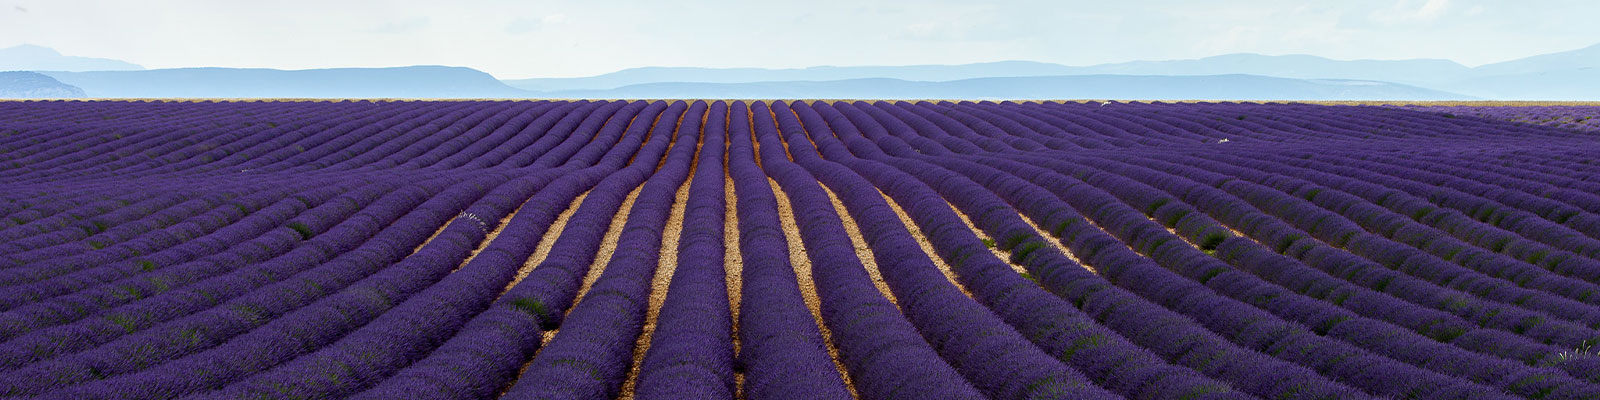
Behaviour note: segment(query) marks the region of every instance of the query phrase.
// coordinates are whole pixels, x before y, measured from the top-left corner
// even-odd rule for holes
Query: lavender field
[[[55,399],[605,399],[1358,399],[1600,399],[1600,199],[1600,132],[1586,124],[1600,107],[1411,107],[1236,103],[689,101],[48,101],[0,103],[0,397]]]
[[[1407,108],[1421,111],[1443,113],[1451,116],[1462,115],[1543,125],[1591,131],[1600,130],[1600,120],[1594,119],[1600,116],[1600,105],[1585,103],[1531,107],[1456,105],[1449,106],[1429,105],[1412,105]]]

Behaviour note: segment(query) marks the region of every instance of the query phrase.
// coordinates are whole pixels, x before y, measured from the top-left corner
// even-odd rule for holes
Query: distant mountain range
[[[223,68],[190,68],[143,70],[138,65],[114,60],[64,56],[48,48],[26,45],[0,50],[0,70],[38,71],[64,85],[80,88],[87,97],[320,98],[398,97],[411,98],[889,98],[1049,99],[1344,100],[1450,100],[1473,99],[1535,100],[1600,100],[1600,45],[1474,67],[1437,59],[1391,60],[1336,60],[1308,55],[1234,54],[1188,60],[1142,61],[1084,66],[1074,66],[1028,61],[1008,61],[958,65],[864,66],[826,66],[792,69],[660,67],[635,68],[590,77],[499,80],[471,68],[432,66],[290,70]],[[0,80],[0,93],[11,93],[4,82]]]
[[[26,44],[7,48],[0,49],[0,71],[114,71],[143,70],[143,66],[118,60],[99,58],[64,56],[52,48]]]
[[[77,98],[85,96],[85,92],[80,88],[60,82],[46,75],[33,72],[15,71],[0,72],[0,98],[18,98],[29,99],[52,98]]]
[[[137,71],[42,72],[62,82],[83,88],[91,97],[116,98],[504,98],[527,97],[529,93],[505,85],[488,74],[470,68],[434,66],[411,66],[387,68],[348,68],[297,70],[220,68],[186,68]]]
[[[1394,83],[1354,80],[1316,80],[1281,78],[1239,74],[1223,75],[1175,76],[1127,75],[1085,75],[977,78],[938,82],[918,81],[884,78],[868,78],[826,81],[800,81],[733,83],[647,83],[602,90],[575,90],[544,92],[542,97],[561,98],[710,98],[743,99],[1010,99],[1022,100],[1043,99],[1249,100],[1258,99],[1331,100],[1381,100],[1385,99],[1458,100],[1467,98],[1461,95]]]
[[[756,97],[781,97],[760,95],[780,87],[799,88],[792,81],[837,82],[867,78],[883,78],[910,81],[945,82],[977,78],[1008,77],[1072,76],[1077,84],[1092,86],[1137,81],[1114,76],[1168,77],[1167,83],[1182,83],[1205,91],[1173,93],[1187,99],[1235,99],[1242,98],[1312,100],[1321,97],[1301,97],[1313,93],[1329,93],[1357,98],[1413,99],[1600,100],[1600,44],[1585,48],[1472,67],[1441,59],[1383,60],[1336,60],[1310,55],[1283,55],[1233,54],[1187,60],[1141,61],[1085,66],[1076,66],[1024,61],[1011,61],[956,65],[817,67],[793,69],[645,67],[583,78],[544,78],[505,80],[509,85],[553,97],[608,95],[624,95],[641,92],[658,93],[664,88],[728,91],[728,84],[740,84]],[[1292,86],[1276,80],[1251,80],[1240,84],[1276,85],[1214,88],[1204,83],[1223,75],[1247,75],[1304,80]],[[1114,98],[1134,98],[1148,91],[1132,88],[1126,91],[1110,91]],[[1363,81],[1382,84],[1351,88],[1351,83],[1330,80]],[[1340,90],[1308,91],[1302,89],[1329,85]],[[884,97],[916,97],[895,91]],[[1106,93],[1086,88],[1077,92]],[[1297,91],[1278,91],[1274,90],[1293,87]],[[764,91],[752,92],[756,87],[767,87]]]
[[[1073,75],[1082,72],[1064,65],[1025,61],[1003,61],[999,62],[957,65],[865,66],[846,67],[824,66],[794,69],[729,68],[663,67],[634,68],[592,77],[574,78],[541,78],[506,80],[507,84],[517,88],[540,92],[572,90],[594,90],[613,89],[631,85],[672,82],[687,83],[741,83],[807,81],[833,81],[870,78],[885,78],[910,81],[945,81],[989,77],[1019,77]]]
[[[629,69],[593,77],[575,78],[544,78],[505,80],[510,86],[533,91],[553,91],[583,89],[608,89],[640,84],[671,82],[738,83],[790,81],[830,81],[869,78],[887,78],[914,81],[947,81],[978,78],[1089,75],[1174,75],[1179,76],[1245,74],[1285,78],[1377,80],[1413,84],[1437,83],[1471,76],[1469,68],[1448,60],[1367,60],[1341,61],[1306,55],[1271,56],[1252,54],[1233,54],[1192,60],[1144,61],[1088,66],[1074,66],[1026,61],[1009,61],[956,65],[868,66],[848,67],[825,66],[794,69],[653,67]]]

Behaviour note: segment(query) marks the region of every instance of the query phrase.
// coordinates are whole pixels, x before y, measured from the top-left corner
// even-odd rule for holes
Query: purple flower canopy
[[[1600,131],[1600,119],[1595,118],[1600,115],[1600,106],[1588,105],[1511,106],[1473,106],[1469,105],[1439,106],[1411,105],[1403,108],[1414,110],[1441,113],[1451,117],[1465,116],[1510,121],[1588,131]]]
[[[1379,106],[1207,103],[755,101],[362,101],[326,102],[0,102],[0,396],[62,399],[275,398],[836,398],[913,399],[1600,398],[1600,147],[1590,124],[1600,107]]]

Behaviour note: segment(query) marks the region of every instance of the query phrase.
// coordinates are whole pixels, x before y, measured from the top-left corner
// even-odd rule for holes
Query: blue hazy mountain
[[[1464,79],[1474,75],[1473,69],[1449,60],[1433,59],[1385,60],[1337,60],[1309,55],[1266,55],[1241,53],[1187,60],[1153,61],[1138,61],[1085,67],[1100,74],[1167,75],[1199,75],[1244,74],[1290,78],[1370,80],[1414,84],[1432,84]]]
[[[99,58],[65,56],[53,49],[46,47],[26,44],[7,48],[0,49],[0,71],[109,71],[140,70],[145,69],[139,65],[118,60]]]
[[[789,69],[655,67],[630,69],[591,77],[519,79],[505,81],[512,86],[557,97],[581,93],[601,94],[613,88],[618,93],[664,93],[662,87],[697,92],[722,92],[759,97],[783,97],[762,95],[840,85],[828,82],[875,78],[909,81],[941,82],[992,77],[1080,76],[1074,81],[1087,87],[1112,83],[1137,83],[1139,79],[1118,79],[1111,76],[1191,76],[1246,75],[1307,80],[1291,86],[1285,81],[1259,81],[1263,85],[1296,91],[1277,93],[1248,88],[1219,88],[1220,92],[1200,98],[1237,98],[1240,93],[1263,95],[1262,99],[1308,99],[1307,93],[1348,93],[1353,96],[1413,94],[1429,98],[1470,97],[1493,99],[1600,100],[1600,44],[1577,50],[1535,56],[1471,68],[1452,61],[1436,59],[1384,60],[1338,60],[1309,55],[1233,54],[1187,60],[1141,61],[1081,66],[1021,61],[952,65],[821,67]],[[851,93],[870,98],[898,98],[921,97],[900,92],[882,92],[834,87],[826,93]],[[1152,93],[1131,88],[1110,98],[1134,98],[1133,93]],[[905,88],[918,85],[884,84],[881,89]],[[1210,78],[1175,82],[1198,82],[1217,81]],[[1353,81],[1369,87],[1351,89]],[[1103,93],[1086,89],[1077,92]]]
[[[1543,72],[1576,70],[1587,68],[1600,67],[1600,43],[1585,48],[1562,52],[1539,55],[1503,62],[1482,65],[1472,69],[1478,77],[1505,75],[1516,75]]]
[[[18,98],[29,99],[52,98],[79,98],[85,96],[85,92],[80,88],[60,82],[50,77],[40,73],[20,71],[0,72],[0,98]]]
[[[121,61],[64,56],[47,48],[23,45],[0,51],[0,65],[27,66],[69,86],[81,88],[88,97],[198,97],[221,98],[260,97],[340,98],[353,97],[446,98],[516,98],[529,97],[648,98],[693,97],[767,98],[914,98],[951,97],[1217,99],[1511,99],[1600,100],[1600,45],[1470,68],[1448,60],[1337,60],[1307,55],[1234,54],[1187,60],[1145,61],[1079,66],[1023,61],[1009,61],[956,65],[869,66],[828,66],[788,69],[654,67],[630,69],[591,77],[500,80],[471,68],[430,66],[293,70],[224,68],[190,68],[143,70]],[[95,66],[122,71],[73,71]]]
[[[1232,54],[1191,60],[1142,61],[1084,66],[1074,66],[1028,61],[1009,61],[955,65],[867,66],[842,67],[830,66],[789,69],[656,67],[634,68],[592,77],[572,78],[541,78],[505,80],[510,86],[533,91],[553,91],[583,89],[608,89],[647,83],[680,82],[729,83],[792,81],[828,81],[867,78],[887,78],[914,81],[945,81],[986,77],[1060,76],[1067,75],[1210,75],[1243,74],[1289,78],[1372,80],[1413,84],[1428,84],[1460,80],[1472,76],[1472,69],[1448,60],[1425,59],[1409,60],[1337,60],[1307,55],[1287,55]]]
[[[110,98],[493,98],[526,97],[530,93],[509,87],[488,74],[470,68],[437,66],[412,66],[385,68],[345,68],[296,70],[221,68],[187,68],[134,71],[43,72],[57,80],[82,88],[89,97]]]
[[[1437,86],[1443,89],[1473,94],[1481,97],[1511,100],[1600,100],[1600,44],[1577,50],[1541,55],[1510,61],[1485,65],[1474,68],[1475,76],[1470,78]]]
[[[1081,68],[1048,63],[1025,61],[1004,61],[998,62],[957,65],[863,66],[823,66],[788,69],[742,68],[658,67],[633,68],[592,77],[572,78],[541,78],[506,80],[509,85],[522,89],[536,91],[585,90],[620,88],[626,86],[648,83],[680,82],[729,83],[800,81],[831,81],[868,78],[887,78],[911,81],[945,81],[987,77],[1051,76],[1084,74],[1089,72]]]
[[[1578,68],[1480,77],[1452,83],[1442,86],[1447,89],[1464,93],[1471,93],[1479,97],[1508,100],[1563,100],[1586,101],[1600,100],[1600,67]]]
[[[802,99],[925,99],[948,98],[973,99],[1064,99],[1231,100],[1273,99],[1280,100],[1464,100],[1472,97],[1412,86],[1385,82],[1350,80],[1311,80],[1232,74],[1228,75],[1164,76],[1126,75],[1091,75],[977,78],[939,82],[915,81],[885,78],[869,78],[831,81],[801,81],[734,83],[647,83],[611,89],[541,92],[539,97],[562,98],[704,98],[755,99],[789,98]]]

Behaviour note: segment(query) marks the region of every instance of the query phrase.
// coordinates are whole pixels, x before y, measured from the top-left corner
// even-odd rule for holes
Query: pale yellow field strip
[[[865,241],[856,222],[836,195],[824,185],[819,185],[829,197],[836,212],[841,220],[844,230],[852,244],[858,258],[870,277],[873,284],[887,300],[899,308],[898,301],[884,280],[875,258],[875,254]]]
[[[453,222],[460,217],[459,215],[451,218],[437,228],[435,232],[430,235],[426,240],[416,246],[411,253],[414,254],[419,251],[439,235]]]
[[[662,234],[657,267],[652,280],[646,317],[640,334],[636,341],[633,353],[632,364],[620,393],[620,399],[633,399],[641,364],[649,349],[657,323],[661,307],[667,295],[672,278],[678,265],[678,251],[689,194],[689,190],[694,179],[692,172],[698,163],[698,156],[690,165],[691,174],[675,193],[675,199]]]
[[[932,243],[900,205],[888,196],[879,191],[880,194],[899,218],[922,250],[949,282],[969,298],[973,297],[972,293],[959,282],[952,267],[939,256]]]
[[[509,222],[516,214],[522,210],[521,205],[518,208],[498,221],[491,231],[486,234],[484,238],[474,250],[452,270],[452,273],[464,266],[476,257],[482,251],[505,229]],[[480,218],[475,216],[470,216],[469,220]]]
[[[735,356],[741,351],[739,336],[739,321],[742,290],[742,253],[739,246],[740,236],[738,225],[739,221],[736,207],[737,199],[733,181],[724,169],[724,193],[725,205],[724,228],[724,264],[728,297],[730,308],[732,344]],[[743,386],[745,377],[742,372],[735,372],[735,393],[738,398],[743,398]]]
[[[597,279],[601,276],[615,252],[621,233],[635,201],[644,185],[640,185],[633,189],[621,204],[610,223],[609,227],[603,238],[596,255],[579,289],[574,298],[573,306],[564,311],[564,315],[569,315],[576,307],[577,302],[582,300]],[[546,343],[558,333],[559,329],[545,332],[545,338]]]
[[[848,371],[842,363],[837,346],[833,343],[830,330],[825,323],[820,312],[820,301],[812,275],[812,265],[805,252],[790,200],[775,181],[768,177],[768,182],[775,196],[781,225],[786,238],[791,264],[795,270],[803,300],[811,313],[820,331],[827,350],[847,388],[854,397],[859,398]]]
[[[502,295],[521,281],[537,266],[547,258],[556,241],[564,230],[570,218],[590,192],[586,191],[574,199],[565,210],[559,214],[557,218],[542,236],[534,253],[517,272],[514,279],[502,290]],[[529,358],[520,368],[517,374],[519,379],[532,363],[533,358]],[[541,342],[547,344],[553,336],[553,332],[542,332]],[[534,357],[544,348],[541,346],[535,349]],[[508,385],[500,393],[501,395],[512,386]]]
[[[585,191],[569,203],[568,207],[561,212],[551,225],[541,237],[534,252],[517,271],[513,280],[502,290],[502,294],[513,287],[526,277],[530,272],[547,258],[555,243],[562,233],[571,217],[589,193],[589,191]]]
[[[982,241],[986,243],[998,243],[997,241],[978,228],[971,222],[970,218],[959,209],[952,204],[950,208],[959,218],[968,229]],[[1018,264],[1010,262],[1010,253],[1001,249],[997,246],[988,246],[990,252],[1008,265],[1016,272],[1020,274],[1027,274],[1026,268]]]
[[[1077,257],[1060,239],[1050,235],[1049,232],[1042,229],[1030,218],[1026,215],[1019,214],[1022,220],[1029,225],[1036,234],[1040,236],[1043,241],[1052,245],[1062,253],[1066,257],[1089,271],[1098,275],[1097,269]],[[1084,219],[1092,224],[1094,223],[1086,218]],[[1125,242],[1123,246],[1127,246]],[[1094,225],[1098,228],[1100,226]]]

